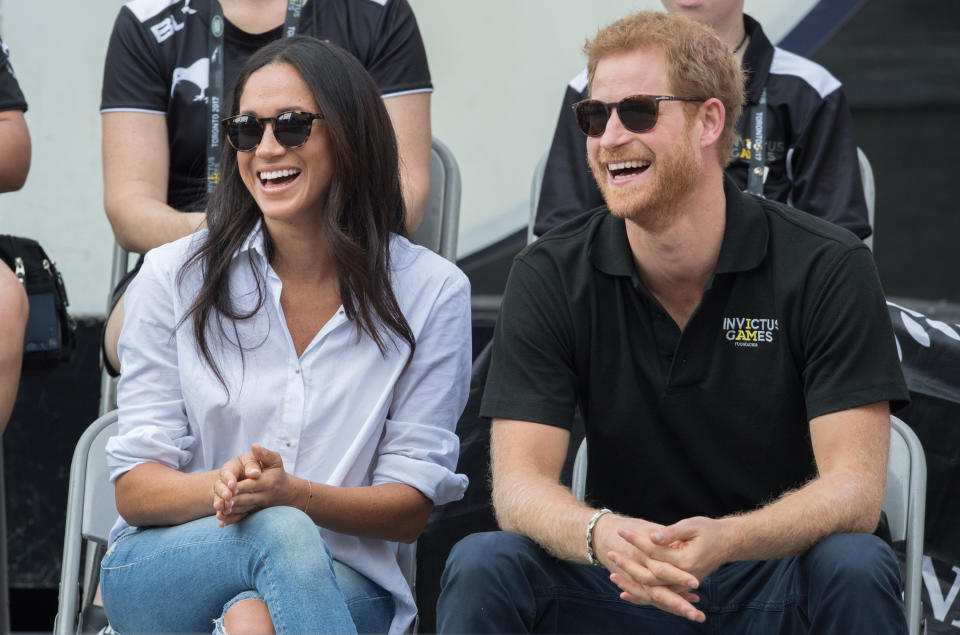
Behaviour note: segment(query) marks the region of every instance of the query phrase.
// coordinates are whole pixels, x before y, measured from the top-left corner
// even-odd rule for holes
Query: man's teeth
[[[645,169],[650,165],[650,161],[632,160],[618,162],[608,164],[608,170],[613,180],[621,180],[629,178],[637,174],[641,171]]]
[[[611,171],[616,171],[628,169],[638,169],[647,167],[651,164],[647,161],[633,160],[608,164],[608,169]]]
[[[287,177],[296,175],[300,173],[300,169],[283,169],[272,171],[259,173],[259,178],[264,181]]]

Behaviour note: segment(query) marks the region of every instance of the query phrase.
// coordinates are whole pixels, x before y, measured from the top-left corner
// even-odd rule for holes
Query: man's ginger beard
[[[598,186],[609,209],[615,216],[630,220],[650,232],[667,227],[679,212],[679,203],[685,195],[694,188],[702,170],[702,158],[689,133],[693,120],[687,116],[683,136],[666,152],[654,156],[644,145],[645,152],[638,157],[635,150],[626,150],[615,154],[599,149],[595,162],[588,154],[588,161]],[[621,160],[638,158],[653,161],[647,171],[654,170],[656,178],[651,180],[646,173],[640,178],[647,177],[648,182],[634,184],[627,188],[615,188],[609,182],[606,164]]]

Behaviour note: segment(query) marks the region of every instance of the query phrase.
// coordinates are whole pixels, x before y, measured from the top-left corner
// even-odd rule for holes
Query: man
[[[29,169],[31,154],[30,138],[24,116],[27,105],[9,60],[8,47],[0,39],[0,192],[19,190],[23,186]],[[13,409],[18,390],[21,367],[24,335],[29,311],[29,303],[23,286],[14,273],[6,266],[0,263],[0,435],[4,431]]]
[[[859,169],[851,116],[841,84],[823,66],[772,45],[755,19],[743,14],[743,0],[662,0],[668,12],[684,15],[714,29],[734,54],[747,76],[746,105],[736,127],[742,139],[731,148],[731,162],[727,170],[741,189],[785,203],[835,223],[865,239],[871,232]],[[604,202],[588,171],[582,137],[572,116],[571,105],[586,97],[586,70],[568,84],[548,159],[538,205],[535,231],[538,235]],[[765,153],[755,154],[753,146],[757,139],[758,116],[762,118]],[[748,181],[748,173],[755,168],[760,171],[752,183]]]
[[[481,413],[492,418],[491,446],[494,507],[503,532],[475,534],[458,543],[447,562],[438,609],[439,632],[731,632],[788,633],[906,633],[897,562],[890,548],[875,536],[884,490],[889,438],[889,401],[902,406],[907,396],[871,252],[851,234],[809,214],[741,192],[724,172],[742,99],[743,77],[729,50],[711,30],[686,18],[642,11],[604,28],[587,45],[591,100],[577,107],[590,165],[607,205],[543,237],[516,257],[502,304]],[[558,483],[575,407],[583,412],[588,442],[587,505]]]

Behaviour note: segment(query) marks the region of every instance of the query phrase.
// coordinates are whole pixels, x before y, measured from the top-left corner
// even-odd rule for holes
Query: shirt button
[[[298,374],[298,376],[301,372],[301,370],[299,368],[295,370],[295,374]]]
[[[293,443],[288,441],[288,442],[285,443],[286,447],[292,447]]]

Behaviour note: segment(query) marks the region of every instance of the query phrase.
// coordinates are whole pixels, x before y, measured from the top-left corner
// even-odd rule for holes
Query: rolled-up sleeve
[[[190,435],[180,384],[176,335],[177,316],[174,278],[176,273],[163,268],[163,253],[150,252],[141,270],[126,292],[124,302],[124,324],[118,347],[123,372],[118,386],[119,434],[109,440],[106,447],[107,461],[112,481],[139,464],[152,461],[178,470],[192,458],[191,448],[194,440]]]
[[[469,390],[471,355],[471,336],[469,283],[460,271],[450,278],[438,294],[418,334],[415,354],[394,389],[394,399],[378,449],[378,455],[372,481],[374,485],[391,482],[401,482],[415,487],[437,505],[461,499],[468,483],[467,476],[455,473],[459,452],[459,440],[455,433],[456,424],[465,406]]]

